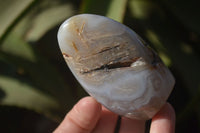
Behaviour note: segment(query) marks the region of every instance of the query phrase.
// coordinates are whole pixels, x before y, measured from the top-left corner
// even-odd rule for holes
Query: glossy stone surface
[[[118,114],[129,118],[138,119],[144,119],[146,120],[152,118],[159,110],[166,101],[173,88],[175,81],[170,71],[164,65],[156,53],[144,45],[144,41],[133,31],[124,25],[103,16],[87,14],[83,14],[74,16],[65,21],[61,26],[58,32],[58,42],[64,58],[72,72],[76,78],[87,92],[108,109]]]

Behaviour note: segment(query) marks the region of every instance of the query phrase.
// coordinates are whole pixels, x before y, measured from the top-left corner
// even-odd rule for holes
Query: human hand
[[[54,132],[55,133],[114,133],[118,117],[118,116],[104,107],[94,99],[91,97],[86,97],[82,99],[81,99],[66,116],[62,122],[57,128]],[[166,103],[160,111],[153,117],[150,129],[150,133],[174,133],[175,131],[175,113],[173,107],[168,103]],[[119,133],[144,133],[145,131],[145,121],[139,120],[127,119],[129,118],[122,117],[121,119],[121,123],[119,131]]]

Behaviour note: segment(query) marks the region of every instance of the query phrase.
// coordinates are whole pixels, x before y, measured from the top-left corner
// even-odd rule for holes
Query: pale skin
[[[85,97],[80,100],[67,114],[64,119],[54,132],[55,133],[114,133],[118,117],[119,116],[111,112],[104,107],[93,98],[91,97]],[[175,113],[173,107],[168,103],[166,103],[162,108],[152,119],[150,130],[150,133],[174,133],[175,131]],[[119,133],[144,133],[145,129],[145,121],[139,120],[127,119],[129,118],[122,117],[121,119],[121,123],[119,131]]]

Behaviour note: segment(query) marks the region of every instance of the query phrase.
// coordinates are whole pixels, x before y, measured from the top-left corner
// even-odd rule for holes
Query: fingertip
[[[114,133],[114,132],[116,125],[118,117],[118,115],[110,111],[106,108],[103,105],[102,108],[101,116],[95,128],[92,133]]]
[[[175,113],[174,109],[171,104],[167,103],[166,103],[156,115],[152,118],[152,122],[151,126],[150,133],[161,133],[159,132],[166,133],[174,133],[175,131]]]
[[[153,118],[153,120],[155,120],[159,119],[157,120],[162,119],[169,119],[173,121],[175,121],[175,111],[171,104],[170,103],[166,103],[161,109]]]
[[[82,98],[72,109],[66,116],[63,121],[60,125],[56,130],[56,131],[66,132],[81,133],[79,132],[89,133],[95,126],[100,116],[101,112],[101,104],[99,104],[96,100],[91,97],[84,97],[86,98]]]
[[[85,116],[88,116],[88,113],[90,113],[89,117],[93,117],[97,115],[95,114],[99,112],[100,115],[101,109],[101,104],[99,103],[93,98],[89,96],[87,97],[85,97],[80,100],[79,101],[73,108],[74,109],[79,113],[85,113],[84,117]]]

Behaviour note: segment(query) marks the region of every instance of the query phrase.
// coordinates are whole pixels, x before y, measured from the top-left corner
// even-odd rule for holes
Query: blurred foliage
[[[200,101],[200,70],[200,19],[199,14],[200,10],[198,0],[192,0],[188,1],[182,0],[92,0],[23,0],[0,0],[0,111],[2,116],[6,116],[9,123],[14,119],[21,119],[14,113],[21,112],[22,117],[33,119],[25,114],[21,108],[26,108],[28,112],[31,110],[38,114],[38,120],[41,114],[46,116],[51,119],[45,120],[46,123],[55,121],[59,122],[70,108],[82,97],[87,95],[73,76],[65,63],[57,44],[57,31],[59,26],[63,21],[71,16],[82,13],[90,13],[104,15],[123,23],[131,28],[135,31],[148,43],[156,50],[164,62],[172,71],[176,79],[176,83],[175,88],[170,96],[169,101],[175,108],[177,115],[177,122],[176,131],[181,133],[188,132],[200,132],[200,106],[197,105]],[[42,132],[48,127],[44,126]],[[18,127],[12,127],[13,130]],[[33,127],[36,128],[43,128],[41,127]]]
[[[0,129],[2,133],[49,133],[53,131],[58,125],[58,123],[52,121],[41,114],[39,114],[31,110],[26,109],[17,107],[15,106],[0,106],[0,119],[1,117],[0,126],[1,124]],[[10,119],[11,118],[13,119]]]

